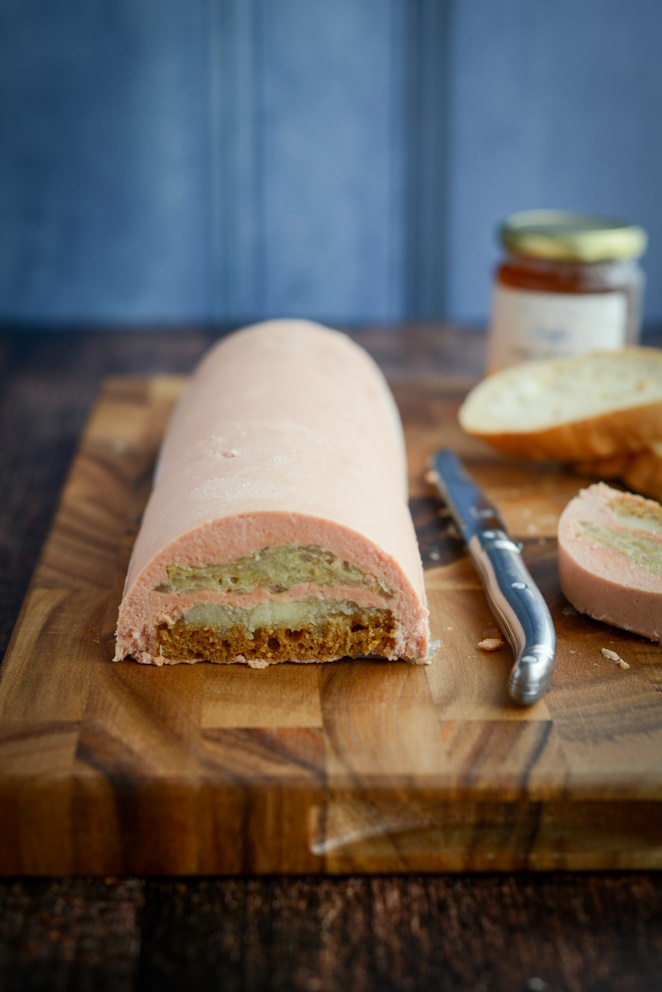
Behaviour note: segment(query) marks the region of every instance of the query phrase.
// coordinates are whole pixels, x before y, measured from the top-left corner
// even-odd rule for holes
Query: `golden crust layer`
[[[656,442],[649,448],[633,456],[631,460],[622,473],[621,477],[624,483],[631,488],[662,502],[662,442]]]
[[[254,631],[252,636],[243,628],[238,626],[221,631],[214,627],[187,623],[180,621],[171,626],[163,625],[158,632],[160,654],[166,662],[185,662],[208,661],[219,663],[232,663],[241,655],[249,662],[255,660],[269,663],[318,661],[323,662],[347,656],[369,655],[392,656],[394,649],[394,619],[390,610],[373,610],[367,615],[358,610],[353,616],[331,616],[323,625],[309,625],[297,630],[281,627],[261,627]]]
[[[509,456],[538,460],[581,461],[588,462],[622,456],[627,452],[638,452],[662,436],[662,403],[658,402],[609,412],[585,419],[530,431],[492,433],[472,428],[469,432]]]
[[[570,466],[578,473],[601,479],[617,478],[630,489],[662,502],[662,442],[658,441],[638,452],[626,454],[609,459],[577,463]]]

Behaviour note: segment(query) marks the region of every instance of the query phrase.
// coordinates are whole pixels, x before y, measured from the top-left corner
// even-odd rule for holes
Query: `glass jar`
[[[646,249],[647,235],[641,227],[596,217],[560,211],[526,211],[511,215],[499,229],[499,240],[507,252],[496,269],[488,344],[488,373],[528,359],[574,355],[593,349],[616,349],[639,340],[644,274],[637,261]]]

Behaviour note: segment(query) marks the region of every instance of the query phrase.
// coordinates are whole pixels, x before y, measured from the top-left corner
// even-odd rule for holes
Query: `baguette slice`
[[[621,454],[609,458],[571,463],[570,468],[582,475],[587,475],[597,479],[620,479],[628,488],[662,502],[662,441],[657,441],[638,452]]]
[[[587,475],[599,480],[623,478],[632,460],[637,456],[628,451],[610,457],[569,463],[568,467],[580,475]]]
[[[507,455],[540,460],[585,461],[604,459],[641,450],[662,438],[662,349],[630,347],[621,350],[594,352],[568,359],[549,359],[523,363],[490,375],[469,393],[459,412],[459,421],[465,432],[480,438]]]
[[[630,488],[662,502],[662,441],[658,441],[632,456],[621,474],[622,481]]]
[[[662,506],[657,502],[598,483],[583,490],[567,505],[559,520],[558,535],[559,580],[563,594],[577,610],[603,622],[637,633],[654,641],[662,642]]]

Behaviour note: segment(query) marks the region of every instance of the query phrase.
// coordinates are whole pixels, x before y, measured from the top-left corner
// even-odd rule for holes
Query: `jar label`
[[[619,291],[583,295],[524,291],[496,284],[494,293],[488,350],[488,370],[493,371],[527,360],[551,357],[576,355],[591,349],[615,349],[626,345],[628,315],[626,294]]]

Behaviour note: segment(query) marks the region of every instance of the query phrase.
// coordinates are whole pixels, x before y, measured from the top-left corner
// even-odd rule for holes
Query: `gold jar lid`
[[[551,210],[535,210],[513,213],[500,227],[498,232],[501,243],[510,251],[516,254],[550,260],[590,263],[635,258],[643,255],[647,244],[647,233],[639,226],[599,217],[571,212]]]

